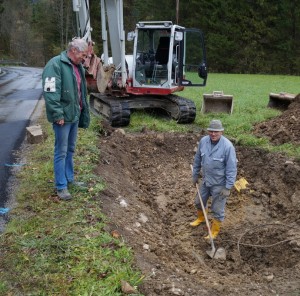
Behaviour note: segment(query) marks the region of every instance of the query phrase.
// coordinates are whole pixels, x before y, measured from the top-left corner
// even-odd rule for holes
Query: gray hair
[[[71,42],[69,42],[68,46],[68,50],[73,49],[71,48],[76,48],[77,50],[81,52],[87,50],[88,46],[88,43],[83,39],[78,37],[74,37],[76,38],[73,38]]]

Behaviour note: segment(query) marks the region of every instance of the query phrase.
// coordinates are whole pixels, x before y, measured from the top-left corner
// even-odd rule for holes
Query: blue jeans
[[[54,167],[55,183],[55,187],[59,190],[67,188],[68,183],[74,182],[74,172],[73,157],[75,149],[77,137],[78,127],[78,122],[73,123],[66,123],[62,126],[55,123],[53,125],[53,129],[55,134],[54,155]]]
[[[207,203],[210,196],[212,197],[211,206],[211,210],[213,218],[219,221],[223,222],[225,217],[225,207],[227,199],[227,198],[220,194],[220,193],[224,187],[225,186],[215,186],[207,187],[203,182],[200,189],[200,193],[205,208],[207,207]],[[195,200],[195,205],[197,209],[202,210],[201,205],[198,194],[197,193]]]

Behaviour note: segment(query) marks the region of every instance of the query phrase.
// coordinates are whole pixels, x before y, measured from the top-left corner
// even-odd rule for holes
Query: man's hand
[[[230,195],[230,189],[228,189],[224,187],[221,191],[220,194],[222,196],[225,198],[228,198]]]
[[[62,125],[60,126],[64,125],[64,119],[62,119],[55,122],[57,123],[55,124]]]
[[[198,185],[198,178],[193,178],[193,180],[192,181],[194,186],[196,186],[197,183]]]

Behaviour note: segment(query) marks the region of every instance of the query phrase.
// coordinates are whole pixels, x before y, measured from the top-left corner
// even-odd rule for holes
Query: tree
[[[300,2],[296,0],[248,0],[244,1],[228,0],[186,0],[179,2],[179,25],[191,28],[199,28],[204,32],[206,43],[209,72],[246,73],[263,73],[300,75]],[[77,31],[75,14],[72,10],[72,0],[0,0],[0,55],[23,60],[31,65],[42,66],[53,56],[65,49],[69,40],[77,35]],[[124,23],[126,32],[134,30],[136,23],[140,21],[172,21],[176,23],[176,12],[178,0],[124,0]],[[92,37],[96,44],[96,50],[100,56],[102,51],[100,0],[89,0],[92,30]],[[132,49],[132,43],[126,45],[129,54]]]

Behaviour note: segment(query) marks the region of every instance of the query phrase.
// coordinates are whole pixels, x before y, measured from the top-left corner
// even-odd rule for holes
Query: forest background
[[[240,73],[300,75],[300,1],[294,0],[189,0],[182,1],[176,0],[124,0],[124,21],[126,34],[134,29],[137,22],[148,20],[171,21],[185,27],[201,29],[205,35],[208,65],[209,72],[222,73]],[[77,36],[76,19],[71,0],[0,0],[0,60],[15,60],[23,62],[31,66],[43,67],[50,58],[66,48],[67,44],[73,36]],[[95,53],[100,56],[102,52],[101,37],[101,25],[100,0],[90,0],[91,25],[93,28],[92,37],[96,45]],[[130,54],[132,45],[127,44],[127,54]]]

